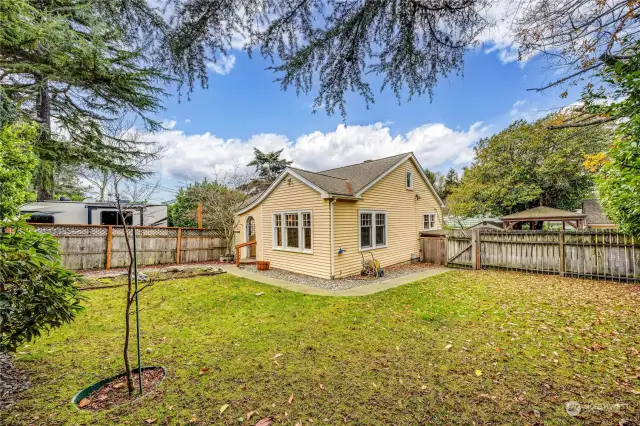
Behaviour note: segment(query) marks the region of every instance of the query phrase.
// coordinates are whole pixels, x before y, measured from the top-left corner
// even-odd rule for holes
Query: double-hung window
[[[359,214],[359,234],[360,250],[365,250],[386,247],[387,241],[387,213],[380,211],[361,211]]]
[[[427,230],[436,229],[436,214],[434,213],[425,213],[423,216],[423,230]]]
[[[406,185],[407,189],[413,189],[413,174],[410,170],[406,170]]]
[[[300,247],[299,240],[299,222],[298,213],[284,213],[285,221],[285,244],[287,248],[297,249]]]
[[[288,212],[278,212],[273,214],[273,247],[276,249],[307,252],[312,252],[312,213],[309,211],[290,211]]]

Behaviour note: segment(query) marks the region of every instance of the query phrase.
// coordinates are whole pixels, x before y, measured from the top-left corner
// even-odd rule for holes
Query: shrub
[[[76,314],[83,309],[80,303],[84,300],[75,284],[79,276],[65,269],[60,262],[58,243],[52,236],[38,233],[32,226],[28,225],[23,217],[15,220],[0,221],[0,230],[8,232],[0,232],[0,351],[15,351],[17,347],[40,336],[43,331],[49,331],[73,320]]]

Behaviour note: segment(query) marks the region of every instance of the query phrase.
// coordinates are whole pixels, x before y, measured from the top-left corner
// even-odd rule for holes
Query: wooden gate
[[[430,236],[428,237],[421,237],[421,247],[423,255],[423,262],[428,263],[439,265],[443,265],[446,261],[445,236]]]
[[[471,231],[456,230],[446,238],[446,253],[447,253],[445,265],[450,266],[468,268],[472,268],[472,244]]]

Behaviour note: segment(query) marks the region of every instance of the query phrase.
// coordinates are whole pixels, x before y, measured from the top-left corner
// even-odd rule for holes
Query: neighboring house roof
[[[511,214],[500,218],[502,221],[535,220],[560,220],[583,219],[586,215],[544,206],[540,206],[534,208]]]
[[[244,209],[245,207],[249,206],[255,201],[262,195],[264,191],[257,193],[249,196],[244,200],[240,207],[240,209]]]
[[[495,230],[503,229],[502,222],[483,221],[469,228],[472,229],[478,229],[482,228],[487,229],[497,229]]]
[[[467,218],[460,218],[452,215],[444,216],[444,221],[446,225],[453,228],[462,229],[469,229],[477,226],[486,222],[497,227],[502,227],[502,223],[500,218],[494,217],[483,217],[483,216]]]
[[[586,216],[586,220],[587,224],[596,225],[614,225],[614,223],[607,217],[603,211],[601,206],[597,199],[589,199],[584,201],[582,211]]]
[[[410,160],[414,162],[421,175],[440,204],[444,205],[429,181],[413,153],[406,153],[375,160],[368,160],[364,162],[338,168],[317,172],[313,172],[297,168],[287,167],[273,183],[263,192],[244,203],[239,212],[242,213],[256,205],[266,198],[271,191],[288,175],[292,175],[313,189],[317,191],[325,198],[336,198],[357,200],[364,192],[406,160]]]

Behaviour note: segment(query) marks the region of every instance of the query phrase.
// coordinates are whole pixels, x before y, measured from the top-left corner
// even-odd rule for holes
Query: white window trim
[[[309,254],[313,254],[313,213],[312,209],[302,209],[298,210],[277,211],[272,212],[272,249],[276,251],[283,251]],[[285,215],[288,214],[298,214],[298,248],[288,247],[286,245],[286,232]],[[311,249],[304,249],[304,240],[303,213],[307,213],[311,215]],[[275,219],[276,215],[281,215],[282,246],[276,246],[276,238]]]
[[[412,170],[408,169],[406,169],[405,174],[405,184],[406,186],[406,181],[408,176],[410,176],[410,185],[408,185],[405,187],[409,190],[413,190],[414,188],[414,174]]]
[[[423,212],[422,217],[422,229],[423,231],[434,230],[440,229],[438,225],[437,217],[437,213],[434,211],[426,211],[428,212]],[[424,224],[425,222],[425,215],[434,215],[434,227],[430,228],[425,228]]]
[[[388,247],[388,212],[383,210],[358,210],[357,224],[358,228],[358,241],[359,251],[366,251],[384,248]],[[361,214],[372,214],[372,246],[363,248],[361,245]],[[376,245],[375,240],[376,214],[385,214],[385,245]]]

